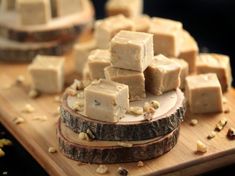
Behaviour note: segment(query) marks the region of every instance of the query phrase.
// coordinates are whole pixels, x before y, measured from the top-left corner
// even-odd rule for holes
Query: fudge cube
[[[197,42],[194,39],[187,31],[183,30],[181,32],[182,39],[181,43],[180,52],[178,58],[182,58],[183,59],[188,63],[189,67],[189,73],[192,73],[196,71],[196,62],[198,54],[199,49],[198,48]]]
[[[144,33],[140,32],[126,31],[122,31],[115,35],[111,42],[111,62],[114,67],[133,70],[143,72],[153,60],[153,35],[151,34]]]
[[[180,73],[181,69],[180,65],[175,62],[172,60],[162,55],[159,55],[155,56],[153,61],[149,67],[144,71],[146,82],[145,80],[145,84],[146,90],[153,94],[158,95],[160,95],[165,92],[173,90],[179,87],[180,83]]]
[[[93,79],[98,79],[105,78],[104,72],[104,68],[112,64],[111,63],[110,61],[111,59],[110,51],[108,50],[102,50],[98,49],[93,51],[92,51],[88,57],[88,64],[90,73],[90,77],[93,81]]]
[[[181,39],[180,32],[182,29],[182,23],[180,22],[162,18],[154,17],[151,21],[149,30],[148,32],[153,34],[154,35],[153,39],[154,43],[154,55],[161,54],[162,54],[169,57],[176,57],[178,56],[180,51]]]
[[[143,9],[143,0],[108,0],[105,6],[106,14],[108,16],[112,16],[120,14],[122,14],[127,17],[133,17],[138,16],[142,13]]]
[[[224,92],[227,91],[231,84],[232,80],[230,63],[230,59],[228,56],[220,54],[210,53],[212,54],[206,53],[199,55],[197,63],[197,72],[198,74],[209,73],[216,73],[222,88],[223,93]]]
[[[8,11],[16,9],[15,8],[15,6],[16,0],[1,0],[0,3],[0,10],[3,11]]]
[[[211,73],[207,74],[204,74],[189,76],[186,79],[186,85],[185,89],[186,93],[186,97],[190,108],[191,113],[204,113],[217,112],[221,112],[223,111],[222,100],[222,92],[220,84],[217,77],[215,73]]]
[[[111,80],[117,82],[128,85],[129,89],[129,93],[130,101],[134,101],[143,99],[146,97],[145,88],[145,80],[144,75],[142,72],[138,72],[129,70],[122,69],[109,66],[110,67],[105,68],[105,77],[107,80]]]
[[[123,117],[128,109],[129,107],[129,101],[128,86],[123,84],[118,83],[111,81],[100,79],[102,80],[92,82],[88,87],[86,87],[84,91],[85,105],[84,104],[85,114],[90,118],[95,119],[100,121],[115,122],[119,121],[119,119]]]
[[[97,47],[100,49],[108,49],[111,40],[119,31],[124,30],[128,30],[133,31],[134,25],[132,21],[122,15],[116,15],[118,16],[113,16],[105,19],[96,21],[95,26],[95,38],[97,42]]]
[[[75,69],[77,73],[82,74],[83,74],[83,70],[88,60],[88,56],[92,50],[96,49],[96,41],[93,39],[90,40],[85,42],[75,44],[73,48],[73,55],[75,62]]]
[[[147,15],[142,15],[135,17],[131,18],[134,24],[134,31],[139,32],[145,32],[147,33],[149,29],[150,25],[150,17]]]
[[[62,91],[63,90],[64,82],[64,59],[63,57],[51,56],[44,56],[38,55],[29,66],[28,69],[32,79],[32,87],[40,92],[47,93],[58,93]]]
[[[56,16],[60,17],[70,15],[74,13],[78,13],[80,11],[81,7],[81,0],[51,0],[53,1],[57,1],[53,3],[51,3],[56,5]]]
[[[179,64],[181,68],[180,77],[180,89],[184,89],[185,85],[185,78],[188,76],[189,72],[189,68],[188,64],[185,60],[176,58],[172,58],[172,60]]]
[[[19,14],[20,20],[23,25],[34,25],[45,24],[49,22],[51,18],[51,12],[50,1],[46,0],[16,0],[17,4],[16,5],[19,12]]]

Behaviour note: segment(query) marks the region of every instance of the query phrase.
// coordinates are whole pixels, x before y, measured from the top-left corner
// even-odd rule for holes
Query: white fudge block
[[[143,0],[108,0],[105,6],[106,14],[108,16],[112,16],[120,14],[122,14],[127,17],[132,17],[139,16],[143,11]]]
[[[189,73],[192,73],[196,71],[196,62],[198,54],[199,49],[198,48],[197,42],[195,40],[187,31],[183,30],[181,32],[182,39],[181,42],[180,53],[178,57],[183,59],[188,63],[189,67]]]
[[[17,0],[16,3],[17,1],[16,5],[19,12],[19,14],[20,20],[23,25],[34,25],[45,24],[49,22],[51,18],[51,12],[50,1],[48,0]]]
[[[81,7],[81,0],[56,0],[57,10],[56,8],[57,13],[56,11],[58,17],[70,15],[74,13],[78,13],[80,11]]]
[[[122,15],[116,15],[118,16],[113,16],[108,18],[102,19],[104,20],[99,20],[95,22],[95,38],[97,42],[97,47],[100,49],[108,49],[111,40],[119,31],[124,30],[128,30],[133,31],[134,27],[133,21],[127,18]]]
[[[152,19],[150,24],[149,33],[155,34],[154,35],[154,40],[153,38],[154,44],[154,53],[155,55],[160,54],[162,54],[169,57],[176,57],[178,56],[180,52],[181,40],[180,32],[182,29],[182,23],[180,22],[162,18],[155,17],[153,18]]]
[[[128,85],[129,89],[129,93],[130,101],[142,100],[143,99],[146,97],[145,88],[145,78],[143,73],[129,70],[121,69],[113,67],[110,66],[110,67],[105,68],[105,77],[107,80],[111,80],[117,82]]]
[[[29,66],[28,69],[32,79],[32,87],[40,92],[47,93],[58,93],[62,91],[63,90],[64,82],[64,59],[63,57],[51,56],[44,56],[38,55]]]
[[[125,115],[125,114],[129,107],[128,86],[126,85],[110,81],[101,79],[101,80],[93,82],[87,87],[86,87],[84,91],[85,103],[84,110],[85,108],[85,114],[90,118],[95,119],[101,121],[116,122]]]
[[[90,77],[93,81],[93,79],[98,79],[105,78],[104,72],[104,68],[111,65],[111,58],[110,51],[108,50],[102,50],[98,49],[93,51],[92,51],[88,57],[88,64],[90,73]]]
[[[114,67],[133,70],[143,72],[153,60],[153,35],[151,34],[144,33],[140,32],[126,31],[121,31],[112,39],[111,44],[111,62]]]
[[[222,100],[222,92],[220,84],[217,77],[215,73],[212,73],[208,74],[203,74],[191,76],[186,77],[186,85],[185,89],[186,93],[186,97],[190,108],[191,113],[204,113],[217,112],[221,112],[223,111]]]
[[[153,61],[149,67],[145,70],[145,80],[146,78],[145,84],[146,90],[153,94],[158,95],[160,95],[165,92],[169,91],[174,90],[179,87],[180,83],[180,73],[181,69],[179,64],[178,64],[172,60],[162,55],[158,55],[156,56],[155,56]]]
[[[230,59],[229,56],[224,55],[220,54],[210,53],[212,54],[206,53],[199,55],[197,63],[197,72],[198,74],[209,73],[216,73],[221,85],[223,92],[227,91],[231,84],[232,80],[230,63]]]
[[[150,25],[150,17],[147,15],[142,15],[135,17],[131,18],[134,24],[134,30],[138,32],[145,32],[147,33],[149,29]]]

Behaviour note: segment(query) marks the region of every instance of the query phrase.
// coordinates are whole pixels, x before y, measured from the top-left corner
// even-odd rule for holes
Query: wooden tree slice
[[[185,107],[184,95],[178,88],[176,91],[172,91],[164,94],[160,96],[148,95],[146,99],[142,101],[131,102],[131,106],[143,106],[146,101],[155,100],[160,101],[160,108],[156,110],[155,114],[153,115],[153,119],[149,121],[144,119],[144,115],[137,116],[126,114],[118,123],[114,123],[95,120],[85,116],[83,112],[76,112],[71,109],[69,104],[77,98],[68,96],[64,94],[62,103],[61,108],[61,116],[62,122],[76,133],[85,132],[89,128],[98,140],[119,141],[119,140],[130,141],[135,141],[149,139],[165,135],[177,128],[182,121],[184,117],[186,108]]]
[[[58,41],[50,42],[30,43],[22,43],[13,41],[6,39],[0,37],[0,61],[13,62],[30,62],[37,54],[48,55],[62,55],[72,47],[73,43],[73,41],[67,41],[61,42],[63,41],[57,42]]]
[[[94,15],[94,9],[89,0],[81,0],[82,10],[78,13],[63,17],[53,18],[48,24],[38,25],[30,25],[26,26],[21,24],[19,20],[19,17],[16,11],[0,12],[0,27],[6,30],[7,36],[9,39],[24,42],[22,41],[38,42],[42,42],[56,40],[59,38],[69,38],[69,37],[73,38],[77,36],[85,27],[90,26],[93,21]]]
[[[132,146],[130,147],[125,147],[118,145],[118,142],[102,141],[87,141],[78,139],[78,134],[74,133],[71,129],[67,128],[64,124],[59,121],[57,130],[57,134],[59,142],[59,147],[62,153],[69,158],[75,160],[80,161],[86,163],[100,163],[98,164],[112,163],[133,162],[147,160],[152,159],[158,157],[171,150],[176,144],[178,139],[179,133],[179,127],[174,130],[170,133],[165,136],[142,141],[135,141],[131,142]]]

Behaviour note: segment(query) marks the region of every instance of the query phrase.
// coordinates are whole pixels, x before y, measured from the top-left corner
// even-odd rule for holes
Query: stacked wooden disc
[[[92,6],[89,0],[81,0],[81,9],[77,12],[70,15],[59,17],[52,18],[47,24],[31,25],[24,25],[20,23],[18,11],[14,10],[5,11],[0,11],[0,60],[7,61],[21,62],[30,61],[38,54],[55,55],[62,55],[72,47],[72,45],[81,33],[81,32],[90,27],[94,17],[94,11]]]
[[[86,116],[83,111],[79,112],[73,110],[72,105],[77,101],[85,101],[75,96],[71,96],[66,93],[63,96],[61,108],[61,117],[58,123],[57,134],[59,141],[60,150],[69,158],[83,162],[90,163],[113,163],[141,161],[155,158],[162,155],[172,149],[176,145],[179,134],[180,125],[183,120],[185,112],[184,94],[178,88],[177,90],[166,93],[160,96],[148,95],[145,100],[132,102],[131,101],[130,106],[143,106],[146,101],[155,100],[159,101],[160,106],[153,115],[152,120],[145,120],[144,115],[134,116],[136,115],[126,114],[119,122],[115,123],[99,121]],[[79,134],[83,132],[88,133],[88,136],[92,136],[92,140],[83,140],[79,138]]]

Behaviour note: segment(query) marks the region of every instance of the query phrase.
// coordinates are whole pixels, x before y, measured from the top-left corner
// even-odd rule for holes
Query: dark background
[[[184,28],[190,32],[194,36],[198,43],[201,51],[207,52],[215,52],[229,55],[231,59],[231,63],[233,70],[233,77],[235,77],[235,46],[234,42],[235,36],[235,1],[221,0],[145,0],[144,6],[145,4],[144,13],[145,13],[151,16],[156,16],[174,19],[183,22]],[[8,175],[15,176],[47,176],[46,172],[41,167],[6,130],[3,126],[0,125],[0,138],[4,137],[9,138],[13,141],[14,145],[9,147],[5,147],[6,156],[0,159],[0,176],[4,171],[8,171]],[[234,164],[202,175],[204,176],[221,175],[235,175],[235,162]],[[96,10],[97,18],[104,18],[104,6],[105,0],[93,0]]]

